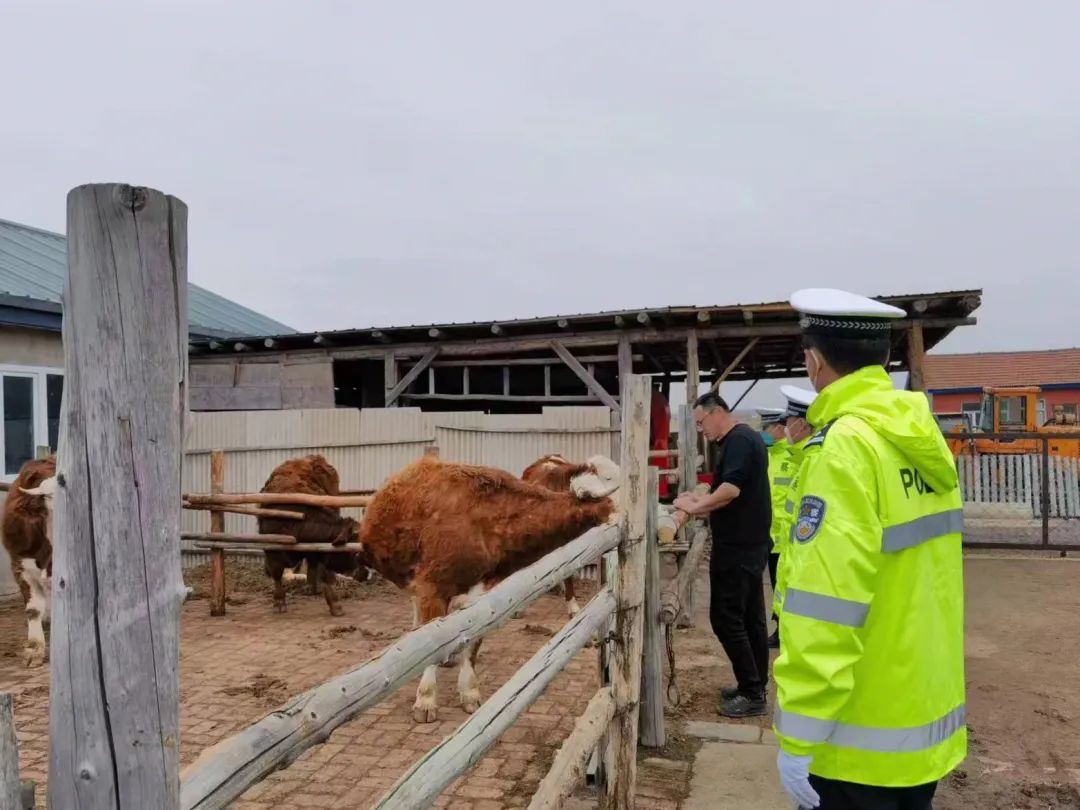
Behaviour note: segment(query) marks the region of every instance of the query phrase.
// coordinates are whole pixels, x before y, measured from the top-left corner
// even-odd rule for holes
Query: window
[[[0,452],[3,468],[0,472],[0,480],[12,482],[26,461],[46,452],[57,450],[63,382],[62,370],[44,368],[13,366],[0,366],[0,415],[3,427],[0,431]]]
[[[977,402],[971,403],[962,403],[962,411],[966,416],[972,428],[977,429],[980,427],[981,403]]]
[[[1037,400],[1037,414],[1036,425],[1040,426],[1045,424],[1047,420],[1046,409],[1046,401],[1043,397]]]
[[[1006,426],[1015,427],[1019,426],[1022,427],[1026,425],[1026,410],[1027,402],[1025,397],[1019,396],[1011,397],[999,397],[999,407],[1000,423],[1003,429]]]
[[[1078,414],[1078,407],[1077,403],[1072,403],[1068,404],[1063,404],[1062,406],[1064,414],[1068,416],[1069,415],[1076,417]]]

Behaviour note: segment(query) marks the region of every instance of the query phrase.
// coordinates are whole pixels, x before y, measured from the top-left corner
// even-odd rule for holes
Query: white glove
[[[787,753],[781,749],[778,754],[777,765],[782,786],[791,799],[796,810],[817,808],[820,803],[820,798],[809,782],[809,767],[812,760],[812,756],[798,756]]]

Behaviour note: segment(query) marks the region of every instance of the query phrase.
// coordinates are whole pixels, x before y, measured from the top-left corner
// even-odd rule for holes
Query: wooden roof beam
[[[559,340],[553,340],[549,343],[551,348],[563,361],[582,381],[594,396],[598,398],[611,409],[618,412],[620,410],[619,403],[571,353]]]
[[[718,378],[713,383],[711,387],[712,392],[718,390],[720,385],[724,382],[731,373],[737,369],[739,365],[743,360],[757,344],[761,338],[755,337],[749,341]]]
[[[391,407],[408,387],[419,378],[422,373],[428,369],[434,359],[440,354],[441,348],[437,346],[431,348],[400,380],[386,395],[385,402],[385,407]]]

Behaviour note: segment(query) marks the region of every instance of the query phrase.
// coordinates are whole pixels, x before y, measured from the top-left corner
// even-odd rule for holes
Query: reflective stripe
[[[773,479],[773,485],[783,486],[789,486],[792,480],[790,477],[778,477]]]
[[[904,753],[920,751],[943,743],[964,726],[966,717],[966,707],[961,705],[942,717],[925,725],[903,728],[876,728],[824,720],[782,710],[778,707],[775,713],[775,726],[780,734],[813,743],[828,743],[835,746],[882,753]]]
[[[920,517],[914,520],[885,528],[882,539],[882,552],[902,551],[938,537],[963,531],[963,509],[954,509]]]
[[[784,505],[785,511],[789,514],[794,513],[795,505],[793,501],[787,500]]]
[[[783,605],[784,614],[791,614],[855,628],[863,627],[870,608],[869,604],[792,588],[787,593]]]

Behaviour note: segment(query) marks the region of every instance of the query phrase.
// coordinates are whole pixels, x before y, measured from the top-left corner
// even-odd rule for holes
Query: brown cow
[[[356,554],[351,552],[303,552],[274,550],[264,552],[265,570],[274,581],[274,607],[279,612],[286,612],[286,592],[282,579],[287,569],[297,569],[305,560],[309,579],[314,582],[317,570],[321,574],[324,596],[332,616],[340,616],[344,612],[339,603],[334,585],[338,573],[352,576],[359,581],[366,581],[368,573]],[[304,520],[260,517],[258,523],[259,533],[292,535],[300,543],[329,542],[343,544],[357,535],[360,526],[356,520],[341,516],[338,508],[288,504],[281,504],[280,508],[304,513]],[[263,487],[261,492],[336,495],[340,492],[338,472],[322,455],[311,455],[287,460],[274,469]]]
[[[583,464],[574,464],[558,454],[549,454],[530,464],[521,475],[522,479],[545,487],[553,491],[564,492],[570,491],[572,481],[579,476],[591,473],[607,477],[617,477],[618,472],[612,461],[602,456],[594,456]],[[572,618],[581,610],[575,598],[574,581],[572,576],[564,581],[564,592],[569,616]]]
[[[48,658],[44,627],[49,617],[52,556],[52,517],[51,500],[56,488],[56,462],[54,454],[44,459],[33,459],[25,462],[10,489],[4,504],[2,523],[3,544],[9,556],[14,577],[19,586],[24,603],[28,624],[28,634],[23,661],[27,667],[41,666]]]
[[[450,609],[466,606],[503,579],[594,527],[616,519],[616,505],[609,496],[618,488],[618,467],[609,461],[602,465],[603,473],[588,472],[574,478],[567,492],[556,492],[497,469],[446,462],[428,457],[413,463],[384,483],[366,510],[361,529],[363,562],[402,589],[410,591],[414,602],[414,627],[445,615]],[[457,683],[464,711],[473,712],[482,702],[474,669],[480,642],[476,640],[465,649]],[[413,708],[416,722],[434,722],[437,717],[437,666],[429,666],[422,677]]]

